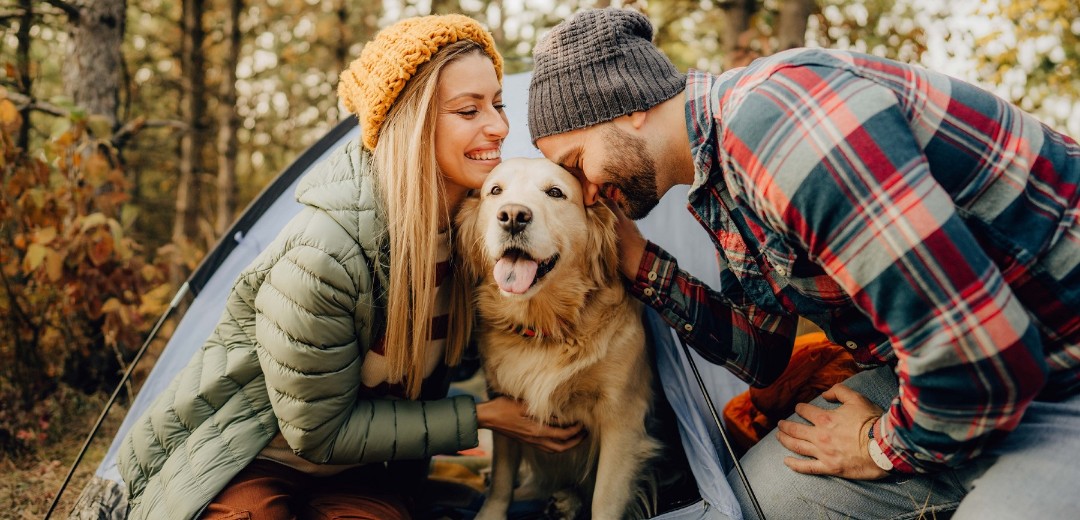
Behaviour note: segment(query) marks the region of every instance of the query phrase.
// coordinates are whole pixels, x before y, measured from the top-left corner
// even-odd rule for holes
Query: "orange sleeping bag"
[[[723,417],[730,437],[736,448],[744,453],[774,428],[779,420],[788,418],[792,414],[797,403],[810,401],[835,384],[843,381],[860,370],[852,358],[842,347],[830,342],[821,331],[797,336],[788,367],[774,383],[764,388],[753,388],[733,398],[724,408]]]

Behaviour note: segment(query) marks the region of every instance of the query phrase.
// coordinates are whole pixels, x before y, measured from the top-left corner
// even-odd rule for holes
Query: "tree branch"
[[[34,110],[60,117],[69,117],[71,113],[67,110],[47,102],[39,101],[33,99],[28,96],[16,92],[8,91],[5,96],[15,103],[20,112],[26,109]]]
[[[62,0],[41,0],[45,3],[56,7],[69,16],[73,21],[77,21],[81,16],[81,12],[78,8],[71,4]]]
[[[115,148],[122,148],[124,144],[142,130],[150,128],[169,128],[181,131],[187,131],[188,127],[184,122],[176,120],[160,119],[154,119],[148,120],[141,116],[125,123],[110,139]],[[70,111],[47,102],[37,101],[27,96],[9,90],[6,94],[7,98],[16,104],[16,108],[20,111],[26,109],[35,110],[59,117],[70,117]]]
[[[138,133],[143,130],[149,128],[170,128],[181,131],[185,131],[188,129],[187,125],[180,121],[174,120],[148,120],[141,116],[126,122],[114,135],[111,140],[112,145],[118,149],[122,149],[126,143]]]
[[[0,21],[6,21],[10,19],[21,18],[25,13],[25,9],[17,8],[10,9],[0,10]]]

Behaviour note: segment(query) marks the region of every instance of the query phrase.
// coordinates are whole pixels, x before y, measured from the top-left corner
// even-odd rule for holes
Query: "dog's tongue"
[[[514,257],[509,255],[501,258],[494,267],[494,276],[500,289],[513,294],[522,294],[530,288],[535,277],[538,266],[537,261]]]

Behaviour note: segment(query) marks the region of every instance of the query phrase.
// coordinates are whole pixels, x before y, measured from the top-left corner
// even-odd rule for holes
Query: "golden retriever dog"
[[[472,294],[477,316],[477,335],[485,375],[491,392],[523,400],[532,416],[552,424],[581,423],[589,433],[581,444],[563,453],[551,454],[495,433],[490,489],[478,519],[506,518],[520,464],[526,463],[539,490],[555,495],[559,514],[572,519],[580,508],[590,507],[592,519],[616,519],[645,514],[635,497],[646,462],[657,453],[661,445],[647,433],[645,421],[653,400],[652,376],[639,302],[626,292],[619,277],[614,213],[602,204],[585,208],[580,183],[572,174],[546,159],[509,159],[493,170],[477,195],[466,200],[457,217],[457,255],[474,285]]]

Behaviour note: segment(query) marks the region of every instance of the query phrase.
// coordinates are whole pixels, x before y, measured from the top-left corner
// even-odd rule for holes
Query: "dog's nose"
[[[532,213],[530,209],[522,205],[516,204],[507,204],[500,208],[497,217],[502,227],[512,235],[521,232],[528,224],[532,219]]]

